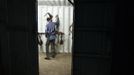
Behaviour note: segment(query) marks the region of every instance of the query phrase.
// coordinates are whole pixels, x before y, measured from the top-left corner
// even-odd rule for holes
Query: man
[[[47,40],[46,43],[46,58],[44,59],[50,60],[51,55],[53,58],[56,56],[55,45],[55,37],[56,39],[55,30],[55,25],[52,21],[52,16],[48,18],[47,19],[48,24],[46,26],[46,30],[45,31]],[[49,46],[51,43],[51,53],[49,50]],[[50,15],[49,13],[48,15]]]

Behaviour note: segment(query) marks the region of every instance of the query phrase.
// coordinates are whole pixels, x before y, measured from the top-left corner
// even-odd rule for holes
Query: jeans
[[[55,40],[56,39],[52,40],[47,39],[46,44],[46,57],[48,58],[52,56],[53,57],[55,57],[56,53],[55,46]],[[49,46],[51,45],[51,50],[49,50]],[[50,51],[51,51],[51,52],[50,53]]]

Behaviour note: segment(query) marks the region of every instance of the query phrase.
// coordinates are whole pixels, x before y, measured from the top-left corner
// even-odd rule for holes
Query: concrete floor
[[[71,75],[71,54],[57,54],[56,58],[52,58],[51,60],[47,60],[43,59],[45,58],[45,53],[40,53],[39,56],[39,75]]]

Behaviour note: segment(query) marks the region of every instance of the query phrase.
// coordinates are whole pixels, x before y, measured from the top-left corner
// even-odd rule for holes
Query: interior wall
[[[72,34],[69,35],[69,26],[72,24],[73,20],[73,7],[71,6],[51,6],[39,5],[38,8],[38,32],[40,33],[44,33],[46,28],[46,24],[47,22],[46,20],[47,16],[44,17],[44,16],[47,12],[51,13],[54,17],[58,14],[59,16],[60,24],[59,31],[64,33],[64,44],[62,45],[58,45],[57,50],[60,52],[70,53],[71,52],[72,42]],[[45,47],[46,40],[45,35],[42,35],[41,37],[43,41],[43,46],[41,50],[39,46],[39,51],[41,51],[45,52],[46,45]],[[55,21],[55,18],[53,18],[53,21]]]

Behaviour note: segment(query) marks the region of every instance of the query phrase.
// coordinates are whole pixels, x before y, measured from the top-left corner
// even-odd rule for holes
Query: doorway
[[[38,41],[39,39],[38,46],[39,68],[39,75],[71,75],[72,61],[72,40],[73,42],[72,35],[73,17],[73,7],[71,3],[67,0],[38,0],[38,33]],[[46,50],[46,43],[48,40],[48,38],[46,36],[46,32],[45,32],[47,28],[46,26],[48,23],[47,18],[50,17],[51,14],[53,16],[52,21],[55,25],[56,36],[55,41],[55,47],[56,55],[53,59],[53,57],[50,57],[50,60],[45,59],[47,55]],[[49,49],[50,54],[52,52],[51,47],[52,47],[50,44]],[[58,26],[57,24],[58,21]],[[58,15],[58,19],[57,17]]]

